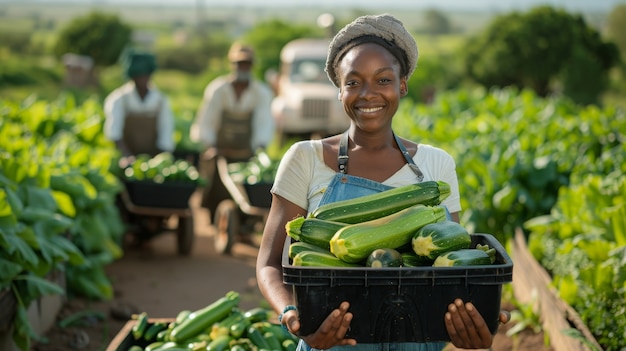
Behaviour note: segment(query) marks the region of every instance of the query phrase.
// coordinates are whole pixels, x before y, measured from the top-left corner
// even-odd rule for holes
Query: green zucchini
[[[149,342],[155,341],[157,337],[158,333],[168,328],[168,323],[164,322],[156,322],[151,325],[148,326],[143,336],[144,339]]]
[[[445,220],[446,216],[445,208],[441,206],[427,206],[418,204],[381,218],[369,221],[349,225],[339,230],[330,241],[331,253],[343,261],[350,263],[363,262],[371,252],[378,248],[389,248],[396,249],[405,245],[410,242],[415,232],[425,225]]]
[[[292,334],[280,325],[279,324],[275,324],[268,322],[264,322],[262,325],[261,329],[264,333],[267,332],[272,332],[278,338],[280,342],[283,342],[288,339],[296,341],[299,339],[294,335]]]
[[[299,253],[305,251],[314,251],[324,253],[331,254],[329,250],[329,249],[322,248],[316,245],[308,243],[302,242],[297,242],[290,243],[288,256],[292,259]]]
[[[174,322],[176,323],[176,325],[180,324],[190,315],[192,311],[188,310],[181,310],[177,315]]]
[[[237,307],[239,302],[239,294],[235,291],[229,291],[226,295],[217,300],[205,307],[191,313],[183,323],[174,327],[170,334],[170,339],[175,342],[182,342],[206,330],[215,323],[223,319],[229,315],[233,309]]]
[[[390,189],[385,191],[352,199],[339,201],[322,205],[312,212],[309,217],[352,224],[373,220],[392,214],[406,208],[419,204],[430,206],[438,205],[446,198],[450,195],[450,185],[442,181],[426,181],[421,183],[413,184]]]
[[[279,351],[283,349],[282,348],[281,342],[278,338],[274,333],[270,331],[263,332],[263,336],[269,346],[269,350],[275,350]]]
[[[297,349],[297,344],[295,340],[287,339],[282,342],[282,344],[283,350],[288,351],[296,351]]]
[[[434,261],[426,257],[418,255],[411,251],[401,252],[402,258],[402,265],[405,267],[414,267],[431,266]]]
[[[271,348],[269,344],[265,338],[264,338],[263,334],[259,328],[253,324],[248,328],[246,336],[260,351],[262,349],[267,350],[271,350]]]
[[[295,256],[292,261],[293,266],[301,266],[324,267],[363,267],[359,264],[345,262],[330,253],[325,253],[313,251],[303,251]]]
[[[246,335],[246,336],[238,338],[239,339],[234,339],[229,343],[230,351],[240,350],[247,351],[253,351],[257,350],[260,351],[262,350],[258,349]]]
[[[169,335],[171,332],[170,326],[168,324],[168,328],[157,333],[156,340],[162,342],[169,341]]]
[[[491,259],[486,251],[479,249],[461,249],[459,250],[451,251],[438,256],[433,263],[433,267],[467,266],[482,265],[491,265]]]
[[[220,335],[210,341],[206,348],[207,351],[219,351],[228,350],[229,348],[229,344],[233,339],[230,335],[226,334],[227,335]]]
[[[296,241],[309,243],[329,250],[329,242],[333,235],[340,229],[348,224],[344,223],[316,218],[299,216],[288,222],[285,227],[287,234]]]
[[[144,334],[148,327],[148,316],[146,312],[143,312],[136,316],[136,322],[132,328],[132,334],[134,339],[137,340],[143,338]]]
[[[169,341],[171,342],[166,342],[156,347],[151,349],[151,351],[183,351],[188,349],[183,345],[175,342]]]
[[[267,308],[261,307],[254,307],[244,312],[244,316],[250,323],[254,323],[269,320],[274,313],[273,311]]]
[[[158,342],[153,342],[147,345],[143,350],[144,351],[154,351],[166,343],[162,341],[156,341]]]
[[[371,253],[366,260],[366,266],[374,268],[389,267],[398,267],[402,266],[403,262],[403,258],[401,254],[397,250],[389,248],[381,248],[373,251]]]
[[[433,260],[443,253],[456,250],[469,248],[471,244],[471,236],[465,228],[457,222],[451,221],[442,221],[444,222],[432,223],[424,226],[416,231],[412,239],[412,246],[413,250],[417,255],[426,257]]]
[[[243,322],[245,318],[243,313],[237,308],[233,308],[230,314],[221,320],[213,324],[210,328],[210,332],[209,334],[212,339],[214,339],[218,336],[221,335],[230,334],[231,326],[237,323]]]
[[[492,248],[487,245],[483,245],[479,243],[479,244],[476,245],[476,249],[479,249],[485,251],[489,256],[492,264],[495,263],[496,259],[496,249],[494,248]]]
[[[229,334],[234,338],[239,338],[243,336],[251,324],[252,323],[248,320],[244,318],[243,320],[237,323],[232,324],[229,329]]]

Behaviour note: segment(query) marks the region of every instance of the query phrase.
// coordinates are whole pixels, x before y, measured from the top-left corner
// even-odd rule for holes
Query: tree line
[[[495,16],[482,30],[465,36],[463,44],[453,54],[446,57],[420,57],[416,74],[409,83],[411,98],[422,101],[427,99],[428,92],[434,89],[455,89],[468,83],[480,85],[487,88],[512,86],[518,88],[530,88],[541,96],[556,94],[564,95],[581,104],[599,104],[603,93],[612,87],[612,76],[624,77],[626,71],[623,59],[626,55],[626,3],[615,7],[607,17],[605,34],[589,25],[582,15],[549,6],[539,6],[524,12],[516,11]],[[290,23],[277,19],[271,19],[256,24],[239,38],[232,38],[219,29],[189,32],[184,43],[156,47],[156,52],[160,67],[195,74],[208,70],[223,71],[227,69],[224,59],[229,46],[236,39],[242,39],[256,48],[258,60],[255,73],[261,78],[268,69],[278,69],[280,48],[291,40],[300,37],[321,37],[327,34],[323,29],[308,25]],[[116,15],[96,11],[70,21],[60,30],[52,47],[53,54],[60,58],[67,52],[91,57],[96,67],[103,68],[117,64],[123,50],[133,43],[134,27]],[[455,31],[453,24],[443,12],[428,9],[424,14],[424,24],[418,31],[433,36],[446,35]],[[4,45],[16,47],[10,39]],[[0,87],[4,76],[0,71]],[[618,84],[617,89],[626,89]]]

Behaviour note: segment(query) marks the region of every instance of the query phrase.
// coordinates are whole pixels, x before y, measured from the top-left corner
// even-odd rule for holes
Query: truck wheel
[[[216,232],[215,235],[214,243],[216,251],[221,254],[230,254],[234,243],[239,234],[240,226],[240,220],[239,209],[233,200],[228,199],[220,202],[216,210],[214,218],[214,224]]]
[[[194,239],[194,226],[193,215],[183,217],[179,216],[178,220],[177,235],[177,247],[179,255],[188,256],[190,253],[193,245]]]

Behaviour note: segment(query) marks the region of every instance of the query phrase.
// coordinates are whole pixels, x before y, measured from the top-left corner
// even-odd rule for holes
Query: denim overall
[[[345,132],[340,143],[338,161],[339,171],[330,182],[318,206],[327,203],[331,203],[336,201],[354,198],[379,192],[393,188],[378,182],[363,178],[346,174],[346,167],[348,159],[347,151],[348,137],[348,133]],[[433,343],[379,343],[375,344],[371,343],[365,344],[360,343],[355,346],[338,346],[328,349],[334,351],[350,351],[354,350],[365,351],[441,351],[448,344],[444,342],[435,342]],[[423,175],[397,136],[394,135],[396,142],[407,162],[416,174],[416,183],[423,181]],[[300,340],[297,351],[316,351],[317,349],[311,348],[302,340]]]

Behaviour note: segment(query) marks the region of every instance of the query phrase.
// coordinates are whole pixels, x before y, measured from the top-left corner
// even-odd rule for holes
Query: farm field
[[[461,221],[470,231],[492,234],[512,251],[513,234],[521,230],[528,242],[528,251],[547,272],[557,305],[579,313],[556,333],[544,309],[517,299],[511,283],[504,288],[502,309],[519,312],[514,321],[500,328],[492,349],[496,351],[563,351],[560,341],[567,337],[579,346],[575,351],[622,351],[626,346],[626,323],[618,317],[625,313],[626,267],[626,176],[626,103],[624,85],[617,70],[601,104],[576,104],[559,93],[544,98],[529,89],[483,89],[463,77],[461,57],[468,36],[481,30],[499,11],[446,11],[453,29],[449,34],[430,35],[423,32],[425,9],[404,9],[285,7],[204,8],[168,6],[122,6],[100,1],[47,5],[22,1],[0,2],[0,97],[0,200],[30,194],[29,201],[52,192],[64,216],[72,213],[72,200],[77,221],[71,230],[78,238],[78,249],[62,243],[52,243],[53,250],[43,253],[43,261],[65,249],[77,263],[76,250],[89,250],[88,265],[69,268],[69,275],[82,271],[88,293],[110,296],[109,300],[70,297],[62,308],[53,327],[44,334],[48,342],[38,342],[28,351],[102,351],[128,320],[113,316],[122,306],[160,318],[170,318],[183,309],[200,308],[230,290],[240,291],[245,308],[264,304],[256,286],[254,267],[258,238],[236,245],[233,255],[219,255],[213,247],[215,234],[205,210],[198,206],[198,192],[192,198],[195,243],[190,257],[180,257],[175,254],[175,236],[164,233],[139,248],[126,242],[118,249],[116,221],[109,205],[104,209],[89,199],[93,190],[107,204],[118,189],[112,180],[108,162],[114,159],[114,151],[102,135],[102,102],[107,93],[125,81],[119,65],[97,68],[98,84],[71,89],[65,85],[66,72],[60,60],[51,53],[59,29],[71,19],[97,9],[118,14],[135,26],[137,38],[149,48],[168,54],[168,64],[188,63],[197,46],[196,26],[201,23],[216,31],[203,32],[215,50],[226,47],[224,38],[237,38],[262,21],[273,18],[314,26],[318,14],[331,11],[341,23],[364,13],[388,12],[401,18],[415,34],[420,54],[418,69],[409,86],[412,95],[403,100],[393,125],[400,136],[446,149],[456,161],[463,210]],[[201,148],[188,140],[188,131],[207,83],[227,69],[227,65],[209,52],[205,67],[191,72],[169,67],[157,70],[153,81],[169,98],[176,116],[176,141],[183,151],[198,152]],[[22,207],[12,204],[0,208],[1,244],[9,243],[0,255],[0,265],[9,257],[33,267],[29,243],[42,244],[31,237],[43,234],[31,215],[20,218]],[[597,29],[603,26],[607,13],[588,13],[584,15]],[[86,310],[95,313],[69,327],[59,325]],[[2,220],[7,213],[15,216],[19,225],[7,231]],[[280,158],[285,146],[278,142],[267,149],[272,157]],[[69,228],[69,221],[58,221],[53,229]],[[595,340],[587,341],[580,331],[593,333]],[[23,49],[29,39],[28,49],[18,54],[12,51]],[[507,336],[507,329],[524,327]],[[28,189],[34,184],[38,187],[33,196]],[[74,179],[82,190],[69,186]],[[5,49],[2,38],[11,38]],[[32,227],[34,233],[17,231]],[[460,351],[450,347],[444,351]]]

